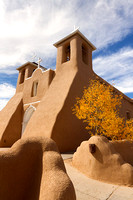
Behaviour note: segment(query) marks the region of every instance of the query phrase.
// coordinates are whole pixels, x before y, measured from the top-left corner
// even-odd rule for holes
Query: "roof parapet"
[[[68,35],[57,42],[53,44],[56,48],[59,44],[73,36],[77,34],[80,35],[81,39],[82,38],[92,47],[93,51],[96,50],[96,47],[83,35],[78,29],[74,31]]]

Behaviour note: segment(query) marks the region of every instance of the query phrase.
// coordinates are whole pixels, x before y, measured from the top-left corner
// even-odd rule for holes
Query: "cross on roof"
[[[75,28],[77,27],[74,25],[74,30],[72,31],[75,31],[79,29],[80,27]]]
[[[40,66],[40,62],[43,60],[40,58],[39,57],[37,62],[38,64],[38,69]]]

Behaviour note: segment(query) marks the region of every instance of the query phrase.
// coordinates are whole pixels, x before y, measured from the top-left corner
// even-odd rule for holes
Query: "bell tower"
[[[88,69],[92,69],[92,51],[96,50],[96,47],[82,34],[79,30],[75,30],[70,34],[53,45],[57,48],[57,53],[56,68],[57,70],[64,65],[66,65],[71,64],[74,68],[75,66],[79,68],[84,65],[85,66],[90,68]]]
[[[16,91],[19,92],[23,91],[24,85],[26,79],[32,76],[32,74],[37,67],[37,64],[35,63],[28,62],[26,63],[20,67],[16,69],[20,72],[19,73],[17,84]]]

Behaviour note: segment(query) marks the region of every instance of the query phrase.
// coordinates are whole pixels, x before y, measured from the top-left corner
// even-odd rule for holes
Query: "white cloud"
[[[38,56],[42,55],[43,63],[41,64],[47,65],[49,64],[49,60],[56,57],[56,49],[51,45],[55,42],[72,31],[74,24],[80,26],[81,30],[90,41],[99,49],[122,39],[122,37],[128,34],[133,26],[133,17],[132,13],[133,7],[133,1],[119,0],[106,1],[102,0],[88,0],[90,1],[85,0],[82,2],[78,0],[73,1],[71,0],[63,1],[59,0],[53,1],[55,0],[28,0],[30,1],[24,0],[0,0],[0,25],[1,29],[0,40],[0,64],[1,68],[0,73],[3,67],[5,73],[8,66],[10,66],[10,70],[7,70],[7,73],[13,73],[10,71],[14,70],[13,65],[20,65],[27,61],[27,60],[31,60],[32,53],[35,52]],[[45,57],[47,59],[45,62]]]
[[[4,84],[0,84],[0,110],[6,105],[9,100],[15,93],[15,88],[11,85],[7,83],[2,83]]]
[[[0,99],[0,111],[5,107],[8,102],[8,99]]]
[[[117,52],[113,54],[105,56],[100,56],[94,59],[93,61],[94,71],[100,76],[106,80],[112,82],[114,82],[116,88],[125,93],[132,92],[133,92],[133,49],[129,47],[125,48],[124,48]]]
[[[132,76],[128,76],[123,78],[121,78],[118,80],[116,80],[116,85],[117,89],[118,89],[124,93],[133,93],[133,73]]]
[[[15,94],[15,90],[16,90],[13,86],[7,83],[3,83],[5,84],[0,84],[0,98],[10,98]]]

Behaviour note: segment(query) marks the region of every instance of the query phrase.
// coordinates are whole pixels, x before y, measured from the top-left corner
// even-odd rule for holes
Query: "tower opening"
[[[82,44],[82,61],[86,64],[88,65],[89,61],[88,63],[88,54],[87,47],[86,46]]]
[[[21,72],[21,75],[19,84],[23,83],[25,78],[25,70],[24,68]]]
[[[63,58],[63,63],[69,61],[70,61],[70,52],[71,54],[70,49],[70,43],[64,47]]]
[[[28,71],[28,77],[27,78],[31,77],[36,68],[29,68]]]

